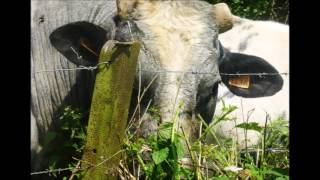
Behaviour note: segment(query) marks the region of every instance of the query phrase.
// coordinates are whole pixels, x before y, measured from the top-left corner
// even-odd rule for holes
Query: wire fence
[[[150,70],[142,69],[138,68],[137,71],[145,72],[158,73],[170,73],[191,74],[195,75],[212,74],[219,74],[225,76],[245,75],[260,76],[272,76],[279,75],[288,76],[289,74],[288,72],[270,73],[229,73],[209,72],[205,72],[187,71],[183,71],[163,70]],[[84,70],[93,71],[97,69],[102,65],[110,66],[110,61],[105,61],[107,62],[101,62],[94,66],[80,66],[76,68],[66,68],[48,69],[37,71],[32,72],[32,74],[45,73],[53,73],[61,71],[75,71]],[[31,175],[49,174],[56,173],[61,174],[59,173],[66,171],[83,170],[85,170],[78,167],[70,167],[66,168],[48,169],[42,171],[32,172]],[[280,152],[287,152],[287,150],[278,149],[274,149],[270,148],[265,150],[273,153]],[[109,159],[113,157],[112,155]],[[256,150],[251,150],[254,151],[258,151]],[[262,150],[257,150],[260,151]]]
[[[69,171],[74,169],[74,167],[68,167],[70,168],[65,168],[51,169],[43,170],[45,171],[32,172],[31,175],[38,175],[43,174],[56,173],[56,172],[60,174],[61,172],[65,171]]]
[[[213,74],[219,74],[223,76],[247,75],[256,76],[272,76],[279,75],[288,76],[289,74],[288,72],[270,73],[229,73],[209,72],[185,71],[162,70],[150,70],[142,69],[138,68],[137,71],[155,73],[170,73],[191,74],[196,75]],[[75,71],[84,70],[93,71],[97,69],[102,65],[109,66],[111,63],[111,61],[107,61],[105,62],[101,62],[94,66],[80,66],[76,68],[67,68],[47,69],[32,72],[32,74],[45,73],[53,73],[63,71]],[[69,171],[74,172],[75,170],[78,171],[85,170],[83,169],[82,169],[77,166],[77,167],[60,168],[54,169],[47,169],[42,171],[32,172],[31,175],[51,174],[56,173],[60,174],[62,172]],[[279,149],[275,149],[269,148],[271,149],[266,149],[266,151],[276,153],[287,152],[287,150]],[[262,151],[260,150],[251,150],[254,151]],[[110,160],[114,155],[109,158]],[[103,163],[107,161],[103,161],[102,163]]]
[[[41,171],[33,172],[29,175],[34,175],[47,174],[56,173],[60,174],[61,172],[68,171],[72,171],[76,170],[79,171],[87,169],[88,168],[80,168],[79,164],[78,162],[77,166],[73,167],[63,168],[52,169],[48,169]],[[265,152],[276,153],[286,153],[290,152],[286,149],[274,148],[269,148],[264,150],[267,151]],[[108,158],[104,160],[98,164],[91,167],[96,167],[102,165],[100,164],[105,163],[112,158],[118,154],[124,151],[122,150],[119,151]],[[249,149],[246,151],[251,152],[259,152],[263,151],[263,149]],[[81,160],[78,161],[81,162]]]
[[[78,162],[76,166],[74,167],[63,168],[51,169],[47,169],[43,171],[33,172],[30,174],[33,175],[47,174],[54,173],[60,173],[66,171],[71,171],[71,169],[74,173],[74,170],[81,171],[81,170],[85,170],[89,168],[94,168],[99,166],[108,161],[120,153],[124,152],[124,150],[120,150],[112,155],[110,157],[103,160],[97,164],[96,165],[90,164],[91,165],[85,168],[81,168],[80,166],[81,162],[87,163],[89,163],[75,158],[74,159],[78,160]]]
[[[269,73],[228,73],[210,72],[206,72],[188,71],[184,71],[164,70],[153,70],[139,69],[138,67],[137,71],[156,73],[171,73],[190,74],[198,75],[209,74],[219,74],[225,76],[245,75],[257,76],[272,76],[279,75],[288,76],[289,74],[289,72]],[[101,62],[103,63],[99,63],[95,66],[80,66],[76,68],[66,68],[58,69],[44,70],[36,71],[32,72],[32,74],[43,73],[51,72],[66,71],[70,71],[87,70],[91,71],[95,70],[99,68],[99,66],[104,64],[108,66],[109,64],[110,66],[110,62]]]
[[[110,65],[110,62],[101,62],[103,63],[99,63],[95,66],[91,66],[85,67],[87,66],[82,66],[75,68],[66,68],[46,70],[34,71],[33,74],[42,73],[46,73],[64,71],[72,71],[87,70],[92,71],[98,69],[100,65]],[[67,168],[47,169],[42,171],[32,172],[31,175],[51,174],[56,173],[60,174],[62,172],[68,171],[72,172],[76,170],[77,171],[85,170],[78,167],[69,167]],[[217,74],[215,71],[215,73],[211,72],[204,72],[184,71],[178,71],[160,70],[156,71],[141,69],[137,69],[138,71],[142,71],[156,73],[171,73],[192,74],[196,75],[211,74]],[[220,73],[218,74],[228,76],[241,75],[252,75],[267,76],[282,75],[287,76],[290,74],[287,72],[282,72],[280,73]],[[269,148],[271,149],[266,149],[266,151],[274,153],[282,153],[287,152],[287,150],[279,149],[275,149]],[[110,159],[114,156],[112,156],[108,159]],[[254,151],[258,151],[256,150],[251,150]],[[257,150],[260,151],[262,150]]]

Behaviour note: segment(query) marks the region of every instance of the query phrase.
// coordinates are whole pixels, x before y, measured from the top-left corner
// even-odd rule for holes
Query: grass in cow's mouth
[[[221,139],[215,136],[214,127],[221,122],[233,120],[230,114],[237,107],[224,105],[222,114],[214,116],[214,122],[209,125],[204,122],[200,116],[197,117],[202,130],[199,138],[193,143],[187,142],[183,132],[178,131],[175,121],[160,125],[157,133],[146,139],[139,137],[136,132],[127,131],[124,141],[123,149],[126,153],[125,158],[121,160],[119,167],[119,175],[121,179],[216,179],[220,180],[237,179],[289,179],[289,136],[288,121],[283,120],[281,117],[268,123],[267,128],[265,128],[253,123],[244,123],[236,126],[245,129],[258,131],[261,136],[261,143],[255,147],[241,150],[236,146],[236,142],[231,139]],[[50,132],[47,137],[45,146],[43,152],[50,155],[49,164],[49,169],[56,169],[66,167],[70,167],[70,171],[62,173],[51,173],[50,176],[54,179],[69,179],[72,174],[75,175],[73,179],[78,179],[81,175],[81,170],[76,173],[72,173],[73,169],[81,158],[86,137],[86,126],[83,122],[83,115],[77,108],[66,107],[61,116],[62,127],[61,132]],[[206,144],[205,137],[209,134],[216,138],[216,144]],[[157,109],[151,107],[148,111],[158,122],[159,116]],[[190,155],[189,161],[183,161],[186,154]],[[185,142],[188,146],[187,150],[183,147]],[[179,114],[179,108],[176,113]]]

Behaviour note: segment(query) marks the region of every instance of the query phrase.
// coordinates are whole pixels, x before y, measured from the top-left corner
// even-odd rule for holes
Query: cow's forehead
[[[204,15],[208,16],[204,19],[215,16],[213,11],[219,11],[221,8],[216,9],[213,5],[205,1],[199,0],[128,0],[117,0],[117,5],[118,15],[123,18],[135,18],[133,19],[150,18],[151,16],[158,15],[160,11],[165,10],[167,16],[173,16],[167,12],[172,11],[176,12],[172,15],[176,16],[182,16],[187,17],[187,16],[191,17],[195,15]],[[210,22],[214,24],[214,20]]]
[[[200,0],[117,0],[117,6],[118,14],[121,16],[126,17],[133,12],[137,7],[141,7],[144,6],[145,10],[153,11],[155,7],[155,6],[159,5],[174,4],[174,5],[187,4],[192,7],[198,7],[199,2],[202,3],[202,1]],[[194,4],[195,2],[196,4],[196,6]],[[192,4],[193,5],[190,5],[188,4]]]
[[[172,18],[185,18],[184,23],[185,25],[194,26],[193,22],[200,22],[217,27],[219,33],[222,33],[232,28],[233,20],[233,16],[227,4],[223,3],[218,3],[213,5],[205,1],[199,0],[171,0],[165,1],[151,0],[153,1],[145,0],[132,0],[134,1],[117,0],[117,4],[118,16],[124,19],[144,20],[145,21],[149,20],[151,22],[160,17],[162,18],[160,19],[168,21],[167,25],[171,23],[175,23]]]

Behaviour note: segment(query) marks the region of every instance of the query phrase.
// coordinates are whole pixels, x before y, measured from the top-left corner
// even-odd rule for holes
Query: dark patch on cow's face
[[[108,39],[108,34],[106,30],[89,22],[85,22],[81,21],[82,22],[77,22],[68,24],[57,29],[52,32],[49,37],[52,45],[62,54],[69,60],[77,65],[90,66],[96,65],[98,61],[100,51],[103,45]]]
[[[229,89],[235,95],[249,98],[260,97],[271,96],[275,94],[282,89],[283,84],[283,80],[281,75],[277,74],[278,72],[273,66],[263,59],[258,57],[237,53],[228,53],[226,57],[221,64],[219,68],[220,73],[234,74],[237,73],[271,73],[274,75],[250,75],[250,84],[249,88],[241,88],[234,86],[229,85],[229,79],[237,77],[239,75],[227,75],[221,74],[222,81]]]
[[[242,51],[246,50],[249,40],[253,37],[258,35],[258,33],[254,33],[250,34],[240,42],[238,49],[239,52],[244,52]]]

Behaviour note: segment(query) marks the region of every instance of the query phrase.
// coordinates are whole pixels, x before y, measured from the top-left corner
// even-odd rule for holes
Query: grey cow
[[[236,16],[233,16],[233,25],[232,29],[219,35],[219,39],[224,46],[230,51],[248,54],[258,56],[265,59],[279,71],[282,73],[289,73],[289,25],[271,21],[260,21],[247,19]],[[216,110],[215,114],[220,114],[223,106],[222,98],[226,104],[236,105],[238,108],[229,115],[235,118],[236,122],[230,121],[223,121],[216,126],[216,133],[219,138],[235,138],[241,147],[256,145],[259,143],[259,132],[249,130],[245,133],[243,129],[235,128],[235,124],[239,124],[246,121],[248,117],[248,122],[257,122],[261,126],[265,126],[266,112],[270,115],[270,120],[274,120],[280,116],[289,122],[289,76],[283,76],[283,87],[278,93],[270,97],[248,98],[243,98],[233,95],[226,86],[222,84],[219,87],[218,98]],[[245,143],[246,138],[247,142]]]
[[[225,50],[218,40],[218,34],[227,30],[232,26],[229,10],[225,4],[213,5],[200,0],[172,1],[153,1],[145,0],[127,1],[117,0],[117,15],[113,17],[113,22],[94,24],[82,21],[67,24],[53,31],[49,39],[55,48],[68,59],[78,65],[95,65],[97,60],[95,56],[81,47],[80,43],[85,40],[95,52],[99,52],[104,42],[110,39],[127,42],[134,39],[140,41],[142,45],[138,61],[139,62],[133,94],[137,94],[140,82],[142,89],[146,88],[149,82],[157,75],[156,79],[149,89],[146,97],[141,105],[145,108],[150,99],[160,112],[161,122],[169,122],[180,101],[184,104],[178,122],[185,130],[190,140],[197,136],[197,125],[192,115],[199,113],[209,123],[214,113],[217,94],[218,83],[224,82],[231,92],[239,96],[251,97],[270,96],[282,89],[282,76],[263,77],[253,76],[250,88],[244,89],[227,83],[235,77],[219,75],[225,73],[278,72],[271,65],[259,57],[233,53]],[[147,117],[142,125],[143,133],[146,136],[154,131],[158,125]],[[141,73],[141,82],[138,81]]]

